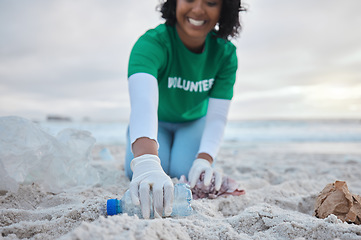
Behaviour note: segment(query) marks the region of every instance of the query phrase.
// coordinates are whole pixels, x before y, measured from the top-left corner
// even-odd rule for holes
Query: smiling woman
[[[233,37],[240,31],[239,14],[242,9],[240,0],[167,0],[161,4],[160,10],[167,22],[148,31],[138,39],[132,50],[129,61],[128,75],[131,106],[131,112],[127,142],[125,169],[127,176],[132,179],[129,187],[134,204],[141,204],[142,211],[145,218],[149,217],[149,209],[155,208],[155,216],[161,217],[164,208],[164,215],[168,216],[171,212],[173,185],[170,177],[179,177],[183,175],[188,175],[190,186],[194,187],[201,174],[205,175],[203,181],[207,187],[210,183],[213,176],[215,180],[215,190],[219,190],[222,183],[222,172],[213,169],[213,161],[218,152],[223,135],[236,77],[237,63],[236,47],[227,39]],[[150,192],[153,192],[154,199],[158,199],[151,207],[149,202]]]

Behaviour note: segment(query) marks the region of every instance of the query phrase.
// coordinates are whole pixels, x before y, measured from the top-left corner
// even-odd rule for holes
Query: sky
[[[129,118],[130,108],[127,80],[127,63],[132,46],[145,31],[163,22],[156,8],[159,0],[96,0],[16,0],[0,0],[0,116],[16,115],[35,120],[45,120],[47,115],[58,115],[70,117],[75,120],[89,119],[100,121],[125,121]],[[361,24],[361,0],[306,0],[300,1],[278,0],[249,0],[244,2],[249,11],[241,14],[242,31],[239,38],[232,41],[237,46],[238,64],[237,80],[234,89],[234,95],[229,115],[230,120],[245,119],[329,118],[361,118]]]

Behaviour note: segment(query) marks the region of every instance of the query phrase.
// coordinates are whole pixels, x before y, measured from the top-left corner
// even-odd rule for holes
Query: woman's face
[[[213,30],[219,19],[222,5],[222,0],[177,0],[176,11],[176,17],[177,21],[176,26],[178,34],[185,45],[192,50],[192,49],[198,45],[203,46],[205,40],[208,33]]]

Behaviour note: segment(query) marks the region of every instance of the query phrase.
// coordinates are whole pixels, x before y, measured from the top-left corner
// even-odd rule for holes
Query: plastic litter
[[[26,184],[37,183],[44,187],[45,190],[56,193],[75,186],[84,185],[92,185],[97,183],[99,178],[96,169],[89,164],[91,160],[91,151],[95,141],[90,132],[71,129],[65,129],[58,133],[56,137],[50,135],[44,131],[35,123],[31,121],[20,117],[10,116],[10,117],[0,117],[0,190],[11,191],[17,191],[19,184]]]
[[[105,161],[114,161],[114,158],[111,153],[109,149],[107,148],[103,148],[99,153],[100,158]]]
[[[236,196],[244,195],[245,194],[245,190],[241,189],[238,183],[233,179],[227,176],[223,176],[221,188],[217,192],[215,189],[215,176],[212,176],[211,182],[209,186],[205,186],[204,183],[204,173],[202,173],[200,177],[196,183],[195,187],[191,189],[193,197],[193,199],[198,199],[205,198],[214,199],[220,196],[225,196],[229,195]],[[184,175],[182,175],[179,180],[179,183],[185,183],[189,184],[189,183]]]
[[[191,206],[192,194],[188,184],[181,183],[179,184],[175,184],[174,189],[174,198],[171,216],[188,216],[192,214],[193,210]],[[131,216],[136,215],[141,218],[142,216],[141,210],[140,206],[136,206],[132,203],[129,191],[128,189],[123,196],[121,200],[115,199],[111,199],[107,200],[107,215],[114,215],[124,213],[126,213]],[[151,211],[150,217],[154,219],[154,213],[152,208]]]

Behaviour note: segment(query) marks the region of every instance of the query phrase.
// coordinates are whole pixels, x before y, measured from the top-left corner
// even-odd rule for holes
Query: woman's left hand
[[[217,192],[220,188],[222,184],[222,179],[223,175],[221,171],[217,171],[212,167],[210,162],[206,160],[201,158],[197,158],[193,163],[188,175],[188,179],[190,183],[190,187],[193,188],[196,184],[202,173],[204,172],[204,185],[207,186],[211,183],[212,176],[214,175],[215,177],[215,189]]]

